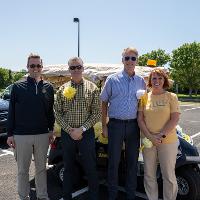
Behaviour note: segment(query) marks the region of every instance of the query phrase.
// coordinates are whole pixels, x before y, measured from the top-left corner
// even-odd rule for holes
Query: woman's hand
[[[151,137],[150,135],[149,140],[154,144],[152,145],[157,146],[161,144],[162,142],[162,140],[160,136],[159,135],[151,134]]]

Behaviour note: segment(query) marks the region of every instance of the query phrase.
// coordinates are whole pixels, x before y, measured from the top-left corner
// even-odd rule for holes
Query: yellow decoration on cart
[[[155,60],[148,59],[147,62],[147,66],[154,67],[156,67],[157,63],[157,61]]]
[[[140,147],[140,151],[141,151],[145,148],[151,148],[153,145],[151,141],[149,139],[145,137],[145,138],[142,139],[142,144],[144,144]]]

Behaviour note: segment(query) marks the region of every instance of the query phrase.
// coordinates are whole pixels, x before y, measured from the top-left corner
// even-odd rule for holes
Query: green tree
[[[197,91],[200,87],[200,43],[194,42],[192,43],[186,43],[181,46],[173,51],[172,54],[172,58],[170,66],[171,75],[175,82],[179,84],[180,86],[184,88],[189,89],[189,93],[190,97],[192,95],[192,91]]]
[[[19,80],[27,73],[25,69],[24,71],[22,68],[22,70],[18,72],[14,72],[12,76],[13,78],[13,82],[15,82]]]
[[[159,49],[157,50],[153,50],[149,53],[143,54],[143,55],[139,57],[138,64],[141,66],[145,66],[147,65],[147,61],[148,59],[157,60],[157,66],[163,66],[169,62],[170,60],[170,56],[169,54],[164,51],[166,50]]]
[[[4,68],[0,68],[0,87],[1,89],[5,87],[9,84],[10,80],[9,77],[10,79],[9,74],[9,70]]]

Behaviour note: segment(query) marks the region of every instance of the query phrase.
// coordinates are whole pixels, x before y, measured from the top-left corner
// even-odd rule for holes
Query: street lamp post
[[[79,18],[74,18],[74,20],[72,20],[76,23],[78,23],[78,58],[80,55],[80,22]]]

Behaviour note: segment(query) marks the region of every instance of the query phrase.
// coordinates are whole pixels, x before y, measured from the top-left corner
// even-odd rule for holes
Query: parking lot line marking
[[[182,107],[194,106],[196,104],[187,104],[185,105],[179,105]]]
[[[87,187],[81,189],[73,193],[72,194],[72,198],[74,198],[80,195],[81,194],[82,194],[88,191],[89,187],[88,189],[88,185]]]
[[[72,198],[74,198],[88,191],[89,188],[87,187],[89,186],[85,187],[73,193],[72,194]],[[63,198],[59,199],[62,200],[63,200]]]
[[[185,120],[186,122],[193,123],[200,123],[200,121],[190,120]]]
[[[0,157],[8,155],[13,155],[15,154],[11,151],[6,150],[2,150],[3,154],[0,155]]]
[[[200,135],[200,132],[197,133],[191,136],[192,140],[193,139],[198,136]]]
[[[182,110],[185,111],[183,112],[188,111],[198,109],[200,108],[200,107],[196,107],[194,108]]]

